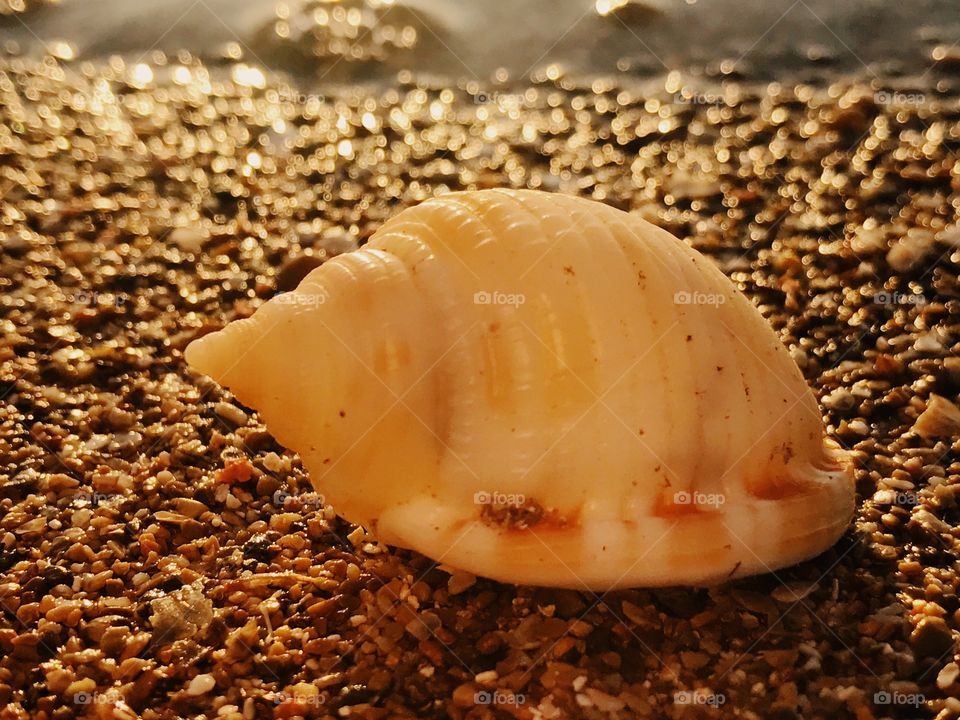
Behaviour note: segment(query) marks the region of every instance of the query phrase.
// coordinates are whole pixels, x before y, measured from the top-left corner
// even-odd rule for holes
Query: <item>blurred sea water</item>
[[[622,74],[646,78],[674,70],[693,74],[816,82],[845,72],[886,77],[925,74],[940,56],[960,57],[960,7],[955,0],[913,0],[908,3],[878,0],[630,0],[488,0],[477,2],[452,0],[155,0],[63,0],[56,4],[34,3],[21,13],[0,17],[0,32],[7,52],[33,52],[57,42],[79,60],[119,55],[136,60],[160,51],[170,54],[185,50],[209,63],[241,60],[310,81],[360,82],[393,77],[401,68],[469,80],[521,80],[551,65],[582,76]]]

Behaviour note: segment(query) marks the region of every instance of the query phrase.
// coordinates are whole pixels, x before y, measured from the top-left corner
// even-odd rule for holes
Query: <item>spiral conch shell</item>
[[[599,202],[533,191],[488,190],[447,194],[402,212],[384,224],[364,247],[314,269],[293,292],[277,296],[247,318],[192,343],[185,352],[188,363],[231,389],[242,402],[257,409],[278,441],[299,452],[315,486],[343,517],[367,527],[386,543],[418,551],[447,566],[506,582],[590,589],[706,583],[776,569],[814,556],[834,544],[852,518],[854,487],[844,456],[826,441],[817,402],[787,351],[756,309],[710,261],[660,228]]]

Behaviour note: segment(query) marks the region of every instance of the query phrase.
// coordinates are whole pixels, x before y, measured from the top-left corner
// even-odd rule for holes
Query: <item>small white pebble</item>
[[[869,433],[869,427],[863,419],[857,418],[846,425],[851,431],[859,435],[864,436]]]
[[[187,689],[187,694],[193,696],[197,696],[205,694],[211,691],[215,686],[215,681],[211,674],[201,674],[194,677],[191,681]]]
[[[853,407],[857,401],[847,388],[841,386],[822,398],[822,403],[828,410],[847,410]]]
[[[244,411],[232,404],[224,402],[217,402],[214,407],[215,412],[218,416],[235,426],[244,426],[248,420],[248,416]]]
[[[496,670],[488,670],[475,675],[475,682],[482,685],[492,684],[498,680],[499,676]]]
[[[279,472],[282,467],[282,461],[279,455],[274,452],[269,452],[264,457],[262,461],[265,468],[269,471],[275,473]]]
[[[347,535],[347,539],[356,547],[362,543],[366,537],[366,531],[362,526],[358,526]]]

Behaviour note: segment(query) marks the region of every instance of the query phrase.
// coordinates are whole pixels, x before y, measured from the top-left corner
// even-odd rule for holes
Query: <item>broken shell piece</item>
[[[329,261],[311,272],[293,292],[277,296],[251,316],[190,344],[187,362],[231,389],[244,404],[257,409],[278,441],[299,452],[313,482],[343,517],[372,529],[386,543],[416,550],[463,571],[508,582],[595,589],[647,585],[699,584],[776,569],[816,555],[834,543],[852,518],[854,490],[851,472],[839,450],[827,444],[817,403],[790,355],[756,309],[711,262],[663,230],[604,204],[543,192],[494,190],[448,194],[405,211],[385,223],[364,248]]]

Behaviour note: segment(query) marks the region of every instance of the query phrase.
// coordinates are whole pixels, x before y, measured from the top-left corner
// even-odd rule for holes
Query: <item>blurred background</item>
[[[956,70],[960,65],[960,15],[957,2],[949,0],[915,0],[910,2],[809,0],[537,0],[466,3],[453,0],[284,0],[156,0],[141,4],[126,0],[2,0],[0,22],[6,53],[35,53],[46,48],[63,59],[95,59],[118,54],[126,59],[187,50],[208,64],[241,60],[317,82],[371,81],[392,77],[400,69],[480,80],[521,80],[554,64],[567,73],[595,75],[608,73],[644,77],[676,69],[692,75],[748,77],[815,82],[844,73],[889,77],[924,75],[933,67]]]

